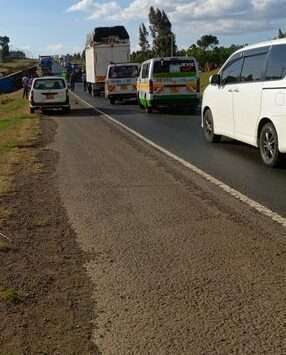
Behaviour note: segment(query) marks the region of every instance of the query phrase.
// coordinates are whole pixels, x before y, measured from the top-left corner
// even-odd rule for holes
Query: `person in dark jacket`
[[[29,78],[26,76],[25,75],[22,79],[23,94],[23,98],[26,98],[27,100],[29,93]]]
[[[70,88],[73,92],[75,88],[76,78],[76,73],[73,71],[70,76]]]

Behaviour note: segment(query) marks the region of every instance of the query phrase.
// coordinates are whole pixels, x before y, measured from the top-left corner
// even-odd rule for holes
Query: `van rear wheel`
[[[270,167],[275,167],[279,164],[280,158],[280,154],[278,146],[278,136],[276,130],[274,126],[271,122],[268,122],[262,127],[259,138],[259,145],[260,155],[262,160],[264,164]]]
[[[203,130],[205,138],[208,142],[213,143],[219,142],[222,136],[214,134],[214,128],[213,117],[211,112],[209,109],[205,111],[203,118]]]

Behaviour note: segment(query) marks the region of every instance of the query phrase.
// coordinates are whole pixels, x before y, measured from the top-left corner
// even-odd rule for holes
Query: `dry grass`
[[[0,63],[0,73],[2,73],[5,75],[6,75],[19,71],[24,70],[31,67],[32,66],[37,64],[37,60],[29,59],[13,59],[15,60],[11,60],[8,62]]]

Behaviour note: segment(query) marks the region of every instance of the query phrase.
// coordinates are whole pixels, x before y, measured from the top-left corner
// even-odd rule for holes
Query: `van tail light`
[[[149,93],[152,94],[153,94],[154,90],[154,85],[152,80],[149,80]]]
[[[31,101],[33,104],[34,100],[34,92],[35,91],[31,90]]]
[[[200,79],[197,79],[196,90],[198,92],[200,92]]]

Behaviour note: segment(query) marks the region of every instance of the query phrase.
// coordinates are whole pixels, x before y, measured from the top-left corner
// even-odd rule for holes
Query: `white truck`
[[[85,52],[86,62],[86,74],[87,88],[90,94],[97,96],[104,92],[105,81],[108,65],[114,63],[118,63],[129,62],[130,58],[130,41],[128,33],[124,26],[117,26],[113,27],[97,27],[93,32],[88,35]]]

